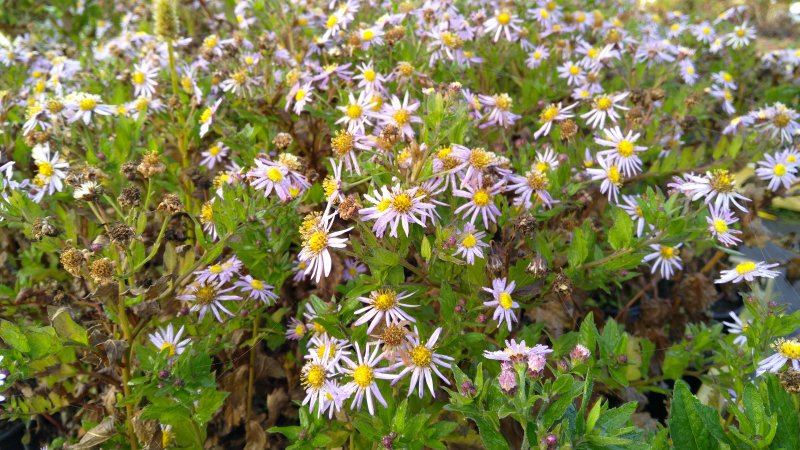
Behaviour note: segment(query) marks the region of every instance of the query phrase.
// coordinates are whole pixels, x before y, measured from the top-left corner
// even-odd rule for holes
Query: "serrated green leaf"
[[[708,450],[721,448],[721,444],[730,442],[723,431],[719,414],[716,410],[703,404],[690,392],[688,384],[681,380],[677,380],[675,385],[668,424],[674,448],[692,450]]]

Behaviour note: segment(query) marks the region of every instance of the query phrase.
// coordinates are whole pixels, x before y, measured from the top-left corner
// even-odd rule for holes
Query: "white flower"
[[[670,246],[653,244],[649,246],[655,251],[647,255],[643,258],[643,262],[647,262],[655,259],[655,262],[652,267],[651,273],[656,273],[660,266],[660,272],[663,278],[667,279],[671,278],[675,270],[682,270],[682,265],[681,264],[682,260],[679,255],[678,249],[683,245],[681,243],[674,246]]]
[[[507,284],[507,278],[497,278],[492,281],[492,288],[482,287],[483,290],[492,294],[494,300],[482,303],[486,306],[496,308],[492,318],[494,320],[498,320],[498,325],[505,321],[507,324],[509,333],[512,329],[512,322],[518,321],[514,309],[519,308],[519,304],[513,300],[511,295],[515,288],[514,280]]]
[[[482,241],[485,236],[485,232],[476,230],[473,224],[467,223],[461,232],[456,236],[458,247],[453,256],[462,256],[469,265],[473,265],[476,257],[484,259],[483,248],[488,248],[490,245]]]
[[[210,127],[213,122],[214,116],[216,112],[222,101],[222,97],[215,102],[213,106],[207,107],[201,114],[199,120],[200,125],[199,134],[201,138],[209,131]]]
[[[299,116],[304,109],[306,104],[307,104],[312,100],[314,87],[308,82],[301,86],[299,83],[294,86],[286,96],[286,104],[285,109],[287,112],[294,102],[293,112]]]
[[[642,162],[636,153],[644,151],[648,148],[641,146],[634,145],[640,136],[639,132],[635,134],[631,131],[624,135],[618,126],[613,128],[604,130],[605,138],[595,138],[594,141],[599,144],[613,149],[598,152],[598,156],[604,156],[611,162],[615,163],[621,170],[624,175],[629,177],[641,172],[641,166]]]
[[[179,300],[194,302],[191,311],[199,311],[199,316],[198,321],[202,322],[206,314],[211,311],[218,321],[222,324],[223,320],[220,311],[233,318],[234,314],[223,305],[222,301],[229,301],[242,300],[238,295],[227,294],[236,288],[232,287],[223,289],[221,284],[203,283],[194,283],[187,288],[188,293],[175,297]]]
[[[365,134],[365,125],[373,125],[369,119],[373,114],[371,110],[374,105],[372,100],[372,96],[363,90],[359,95],[357,100],[351,92],[348,96],[348,104],[336,108],[344,114],[335,124],[345,124],[349,132],[354,133],[358,132],[362,134]]]
[[[764,156],[765,160],[757,162],[757,166],[761,166],[756,169],[756,174],[760,179],[769,181],[768,187],[773,191],[778,191],[782,185],[787,190],[797,179],[796,173],[797,167],[789,164],[782,158],[783,154],[781,152],[776,156],[765,154]]]
[[[37,191],[33,199],[38,202],[46,195],[51,195],[56,192],[61,192],[64,186],[62,181],[66,176],[66,171],[69,167],[68,163],[60,159],[58,151],[51,154],[49,143],[34,145],[31,156],[37,168],[37,173],[32,182]]]
[[[411,125],[413,123],[422,123],[422,119],[416,116],[415,113],[421,104],[415,100],[409,102],[409,94],[406,90],[402,103],[397,96],[393,95],[390,104],[384,104],[378,117],[381,121],[381,127],[385,127],[388,125],[394,125],[400,130],[403,136],[409,139],[413,138],[415,134]]]
[[[352,227],[331,233],[330,232],[336,213],[325,213],[321,218],[318,224],[306,233],[304,237],[303,248],[299,255],[300,261],[308,263],[305,273],[312,273],[316,282],[320,281],[323,275],[327,277],[330,273],[332,266],[332,261],[329,248],[345,248],[348,240],[349,239],[337,237],[353,229]]]
[[[709,230],[716,239],[725,246],[730,246],[735,245],[742,240],[735,235],[743,233],[738,230],[728,227],[738,220],[729,209],[722,208],[718,208],[713,205],[709,205],[709,209],[710,215],[705,217],[709,226]]]
[[[723,324],[727,326],[729,333],[738,335],[733,342],[736,345],[743,346],[747,343],[747,338],[746,333],[750,325],[750,321],[743,321],[731,310],[728,315],[732,318],[733,322],[723,321]]]
[[[182,354],[191,340],[190,338],[180,341],[181,337],[184,331],[184,326],[181,327],[176,334],[171,323],[165,328],[161,328],[149,336],[151,343],[161,351],[168,350],[168,356],[171,357]]]
[[[553,122],[558,122],[574,116],[574,114],[567,112],[579,104],[575,103],[566,107],[562,108],[562,104],[560,102],[557,104],[549,104],[540,114],[539,121],[542,125],[541,128],[534,133],[534,138],[537,139],[543,135],[548,135],[551,129]]]
[[[383,317],[387,326],[393,321],[398,322],[405,320],[411,322],[415,322],[415,319],[399,307],[415,307],[419,305],[415,305],[400,303],[399,301],[410,297],[414,294],[405,292],[398,293],[392,289],[381,289],[371,292],[369,297],[359,297],[358,300],[369,305],[356,311],[355,314],[362,316],[352,325],[357,326],[370,322],[367,333],[370,333],[378,324]]]
[[[777,352],[762,360],[758,364],[758,368],[756,374],[759,376],[766,372],[775,373],[779,372],[787,362],[791,362],[793,370],[800,370],[800,342],[797,338],[785,339],[780,338],[771,345]]]
[[[618,104],[630,94],[626,92],[614,95],[599,95],[594,98],[592,110],[587,113],[581,115],[582,118],[586,119],[586,123],[595,129],[604,127],[607,117],[615,124],[620,117],[616,110],[628,110],[629,108]]]
[[[386,372],[393,370],[392,366],[388,367],[378,368],[375,366],[384,358],[380,352],[380,345],[376,343],[366,345],[363,355],[357,342],[355,343],[357,362],[347,358],[343,358],[348,367],[342,370],[342,373],[352,376],[353,380],[345,385],[344,388],[349,393],[356,393],[351,404],[351,409],[355,408],[360,409],[364,399],[366,397],[369,413],[374,416],[373,395],[384,408],[388,406],[379,389],[376,383],[376,379],[393,380],[398,376]]]
[[[778,263],[768,264],[765,262],[758,262],[746,261],[738,264],[735,268],[721,271],[719,279],[715,280],[715,283],[738,283],[742,281],[752,282],[757,277],[770,278],[774,278],[781,274],[779,271],[769,270],[780,265]]]
[[[134,65],[134,70],[131,76],[131,81],[134,87],[134,96],[137,97],[141,95],[148,98],[152,97],[155,92],[158,85],[157,79],[159,69],[156,67],[150,67],[149,63],[145,61],[143,63]]]
[[[522,29],[518,26],[523,21],[504,10],[498,12],[496,16],[489,19],[484,22],[484,32],[488,34],[494,33],[492,41],[497,42],[502,33],[508,41],[512,41],[516,38],[517,34]]]
[[[609,201],[613,200],[617,203],[618,197],[619,189],[623,182],[622,176],[617,165],[603,157],[602,155],[598,154],[595,161],[600,165],[600,169],[591,167],[586,169],[592,180],[597,181],[602,180],[601,187],[601,193],[607,194]]]
[[[755,27],[749,27],[746,20],[742,24],[735,27],[733,32],[728,35],[726,44],[734,49],[738,49],[749,44],[751,40],[755,39],[756,35]]]
[[[240,288],[244,293],[248,293],[249,298],[259,300],[268,305],[272,303],[279,298],[278,295],[273,292],[274,287],[265,283],[262,281],[254,278],[250,275],[245,275],[238,281],[233,286]]]
[[[502,192],[503,188],[504,180],[501,180],[491,186],[486,188],[476,188],[471,184],[467,184],[464,191],[457,189],[453,191],[455,197],[469,198],[469,202],[461,206],[454,211],[456,214],[463,213],[463,218],[474,225],[478,215],[482,216],[485,229],[489,227],[489,223],[496,223],[501,213],[493,201],[494,196]]]
[[[484,351],[483,356],[488,359],[517,364],[526,362],[532,356],[550,354],[553,350],[544,345],[537,345],[532,347],[527,346],[524,340],[517,343],[514,339],[505,341],[506,348],[498,351]]]
[[[360,209],[359,213],[364,221],[375,219],[373,230],[379,238],[385,234],[387,226],[391,225],[389,236],[396,237],[398,227],[401,223],[407,237],[409,233],[409,221],[425,228],[425,221],[428,216],[432,216],[435,206],[425,201],[426,195],[418,193],[419,188],[402,189],[398,183],[389,190],[385,185],[381,187],[381,191],[363,196],[374,206]]]
[[[70,117],[67,123],[71,123],[82,120],[85,125],[91,124],[92,114],[108,116],[114,114],[115,109],[112,105],[101,104],[101,96],[82,93],[76,93],[66,99],[66,104],[70,111]]]
[[[327,390],[325,388],[326,383],[334,374],[334,362],[331,358],[329,352],[322,352],[322,356],[316,352],[312,352],[305,356],[308,360],[301,370],[301,383],[306,391],[306,395],[302,403],[303,406],[309,403],[309,410],[313,412],[314,406],[318,404],[318,416],[322,414],[325,404]],[[338,353],[334,359],[338,360]]]
[[[220,163],[227,155],[229,150],[222,142],[217,142],[201,153],[201,155],[204,158],[200,161],[200,165],[205,166],[209,170],[213,169],[215,165]]]
[[[400,372],[392,383],[394,385],[403,378],[406,374],[411,373],[408,397],[416,388],[421,399],[424,393],[424,388],[423,384],[426,382],[430,392],[435,397],[432,375],[433,371],[442,381],[449,385],[449,381],[439,370],[437,366],[446,368],[450,368],[450,363],[454,358],[434,352],[435,344],[441,332],[441,327],[435,330],[426,344],[422,346],[417,328],[415,326],[414,333],[406,336],[410,344],[410,348],[404,356],[404,363],[406,367]]]
[[[705,197],[705,203],[710,204],[711,200],[714,200],[714,206],[718,208],[730,209],[731,203],[741,210],[746,212],[746,208],[737,202],[736,199],[747,201],[751,201],[734,190],[735,181],[733,176],[726,170],[715,170],[712,172],[708,172],[703,176],[699,176],[687,173],[685,181],[678,179],[667,186],[676,188],[688,196],[694,201],[699,199]]]

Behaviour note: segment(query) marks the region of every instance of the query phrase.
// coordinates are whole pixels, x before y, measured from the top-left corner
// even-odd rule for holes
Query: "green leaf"
[[[52,325],[58,335],[72,342],[78,343],[84,346],[88,346],[88,336],[85,330],[71,318],[68,308],[64,307],[58,308],[48,305],[47,310]]]
[[[506,449],[510,448],[507,442],[499,430],[499,423],[488,420],[485,416],[478,416],[476,417],[469,417],[475,422],[478,427],[479,434],[485,446],[489,450],[502,449]]]
[[[456,296],[449,283],[445,281],[440,286],[439,300],[440,306],[440,313],[445,322],[448,323],[452,320],[457,301]]]
[[[588,257],[590,248],[592,244],[589,233],[582,228],[576,228],[573,232],[573,236],[567,256],[570,267],[577,267]]]
[[[432,248],[430,242],[427,237],[423,237],[420,250],[421,255],[426,261],[430,261],[432,254]]]
[[[586,427],[587,433],[592,431],[600,416],[601,411],[602,407],[602,397],[596,401],[596,402],[590,411],[587,418]]]
[[[770,413],[777,416],[778,419],[777,432],[772,443],[772,448],[795,449],[800,447],[800,416],[797,412],[797,408],[792,398],[783,388],[777,378],[770,374],[766,376],[766,384],[770,407]]]
[[[28,353],[30,349],[28,340],[17,325],[5,320],[0,320],[0,337],[9,346],[23,353]]]
[[[589,312],[582,323],[580,329],[581,344],[585,346],[591,351],[596,352],[596,340],[599,334],[595,324],[592,312]]]
[[[614,224],[609,230],[608,239],[611,246],[614,250],[618,250],[630,246],[633,240],[633,228],[634,224],[628,213],[621,208],[615,208],[613,213],[614,217]]]
[[[705,450],[721,448],[721,443],[730,443],[722,428],[718,412],[713,408],[702,404],[690,391],[687,383],[679,379],[675,385],[668,424],[674,448],[692,450]]]
[[[398,406],[392,421],[392,430],[402,435],[405,429],[406,414],[408,403],[408,399],[406,398]]]

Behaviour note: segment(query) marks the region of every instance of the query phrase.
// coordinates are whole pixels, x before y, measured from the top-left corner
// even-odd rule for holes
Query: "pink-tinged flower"
[[[424,227],[426,217],[432,215],[435,206],[425,200],[425,195],[417,192],[419,188],[402,189],[398,183],[389,190],[386,186],[382,186],[380,191],[371,195],[367,194],[363,197],[374,206],[360,209],[359,213],[364,221],[375,219],[373,230],[379,238],[385,234],[387,226],[391,225],[390,236],[396,237],[398,227],[401,223],[405,234],[409,235],[409,223],[415,223]]]
[[[602,194],[607,194],[609,201],[618,202],[619,189],[623,183],[623,178],[617,165],[613,162],[598,154],[596,160],[600,167],[598,168],[590,167],[586,169],[592,181],[602,181],[600,189]]]
[[[510,175],[510,183],[506,189],[513,190],[517,196],[514,200],[514,204],[528,210],[534,205],[531,199],[534,194],[544,204],[546,208],[551,208],[554,203],[559,203],[559,201],[553,199],[548,190],[550,182],[548,176],[545,172],[534,169],[526,172],[524,176],[514,175]]]
[[[221,163],[228,154],[229,148],[221,142],[217,142],[201,153],[203,158],[200,162],[200,165],[205,166],[209,170],[213,169],[217,164]]]
[[[344,272],[342,276],[342,280],[346,282],[347,281],[354,280],[359,274],[363,274],[367,272],[366,266],[358,261],[352,258],[346,258],[344,262],[345,266]]]
[[[475,227],[470,223],[466,224],[461,232],[457,234],[457,243],[458,247],[453,256],[460,256],[464,258],[469,265],[473,265],[476,257],[483,259],[484,258],[483,249],[490,246],[482,240],[486,234],[482,231],[476,231]]]
[[[373,396],[384,407],[388,406],[376,383],[376,379],[393,380],[398,376],[387,372],[394,370],[394,366],[378,368],[377,366],[384,357],[380,352],[380,345],[376,343],[366,345],[364,353],[361,353],[358,342],[355,343],[357,361],[353,361],[348,358],[343,358],[347,366],[341,372],[352,377],[351,381],[344,386],[345,390],[355,394],[350,408],[360,409],[365,397],[366,399],[369,413],[374,416]]]
[[[274,293],[274,287],[260,280],[254,278],[250,275],[245,275],[233,285],[242,290],[242,292],[247,294],[249,298],[260,301],[268,305],[278,299],[278,295]]]
[[[513,300],[511,295],[515,288],[515,281],[508,283],[506,278],[497,278],[492,281],[492,288],[483,287],[482,290],[492,294],[494,300],[482,303],[486,306],[495,308],[492,319],[498,321],[498,326],[503,322],[507,322],[508,331],[512,331],[512,323],[518,321],[514,309],[519,308],[519,304]]]
[[[480,103],[491,110],[484,117],[485,122],[479,128],[486,128],[492,126],[499,126],[506,128],[512,125],[520,116],[511,112],[510,110],[514,102],[509,95],[505,93],[501,93],[493,96],[483,95],[478,96]]]
[[[542,126],[534,134],[534,138],[537,139],[542,136],[545,136],[549,134],[553,123],[562,121],[568,118],[574,117],[574,114],[570,113],[569,111],[579,104],[575,102],[571,105],[562,108],[562,104],[560,102],[557,104],[550,104],[540,113],[539,120]]]
[[[715,283],[738,283],[742,281],[750,282],[754,281],[756,277],[769,278],[774,278],[781,274],[779,271],[769,270],[780,265],[778,263],[770,264],[763,262],[746,261],[738,264],[734,269],[725,270],[721,271],[719,279],[715,280]]]
[[[772,345],[776,352],[772,355],[758,362],[757,377],[767,372],[774,373],[779,372],[789,361],[794,370],[800,370],[800,342],[797,338],[785,339],[782,338],[775,341]]]
[[[352,133],[357,133],[365,134],[365,125],[373,125],[369,118],[375,114],[371,111],[373,106],[372,96],[363,90],[356,99],[352,93],[348,94],[348,104],[336,108],[344,114],[335,124],[343,124],[347,126],[347,130]]]
[[[624,135],[618,126],[613,128],[604,130],[604,138],[599,137],[594,139],[595,143],[608,147],[612,149],[599,151],[598,156],[604,156],[608,161],[617,165],[626,177],[634,176],[641,171],[641,166],[642,162],[636,153],[645,151],[647,147],[634,145],[640,136],[639,132],[635,134],[631,131]]]
[[[747,209],[736,201],[738,200],[749,201],[751,200],[734,191],[735,179],[727,170],[715,170],[706,173],[703,177],[691,174],[687,174],[684,181],[676,177],[674,182],[669,184],[668,187],[676,188],[689,197],[694,201],[705,197],[704,203],[709,204],[713,199],[715,208],[730,209],[731,203],[743,212]]]
[[[554,351],[547,346],[539,344],[529,348],[523,340],[518,343],[514,340],[505,340],[506,348],[498,351],[484,351],[484,357],[488,359],[509,362],[516,364],[524,364],[532,355],[545,355]]]
[[[175,332],[172,324],[171,323],[165,328],[161,328],[149,336],[151,343],[161,351],[167,350],[170,358],[183,353],[192,339],[187,338],[181,342],[181,338],[184,331],[184,325],[177,332]]]
[[[735,235],[739,235],[743,232],[729,227],[738,220],[730,210],[722,208],[718,208],[713,205],[709,205],[709,210],[710,214],[706,216],[706,220],[709,226],[708,229],[715,238],[722,244],[730,247],[742,241]]]
[[[501,365],[501,372],[499,376],[498,375],[498,380],[501,390],[505,393],[509,395],[513,395],[517,388],[517,381],[516,372],[512,364],[504,361]]]
[[[326,213],[320,219],[316,226],[312,227],[304,233],[303,247],[298,257],[302,261],[308,264],[305,273],[312,274],[318,284],[323,275],[327,277],[330,273],[332,266],[332,260],[329,249],[342,248],[346,247],[348,238],[337,237],[353,229],[352,227],[331,233],[330,230],[332,226],[336,213]]]
[[[411,123],[422,123],[422,119],[414,115],[420,105],[416,100],[409,102],[409,94],[406,90],[402,103],[397,96],[393,95],[390,104],[384,104],[378,116],[381,122],[381,126],[394,125],[399,129],[405,138],[411,139],[415,136]]]
[[[744,346],[747,342],[747,338],[746,333],[750,326],[750,320],[743,321],[737,314],[730,310],[729,315],[732,318],[733,322],[722,321],[728,328],[728,332],[732,334],[737,335],[733,342],[735,345]]]
[[[301,86],[299,82],[290,90],[286,97],[286,101],[285,110],[288,111],[293,105],[293,112],[298,115],[300,115],[308,103],[312,101],[314,88],[307,82]]]
[[[307,325],[295,318],[291,318],[290,322],[285,334],[288,340],[300,340],[306,335],[307,331]]]
[[[270,195],[274,191],[279,197],[281,201],[286,201],[292,198],[290,190],[292,186],[287,175],[289,170],[286,166],[273,162],[264,158],[256,158],[254,162],[255,167],[247,173],[247,177],[250,181],[251,186],[257,190],[263,190],[265,197]]]
[[[581,344],[577,344],[569,353],[572,363],[575,364],[585,363],[591,355],[591,351],[587,348]]]

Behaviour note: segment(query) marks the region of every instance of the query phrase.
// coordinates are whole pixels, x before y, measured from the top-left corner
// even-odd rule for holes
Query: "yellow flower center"
[[[392,207],[397,213],[404,214],[410,211],[412,206],[412,201],[410,197],[406,194],[400,194],[393,199],[392,203]]]
[[[320,334],[325,332],[326,331],[324,327],[320,324],[316,322],[312,324],[313,325],[315,332]]]
[[[686,72],[690,75],[694,74],[695,72],[694,68],[690,66],[689,65],[686,69]]]
[[[303,324],[298,324],[295,328],[294,333],[299,336],[303,336],[305,334],[306,330],[305,326],[301,325]]]
[[[278,168],[274,167],[270,167],[266,172],[267,177],[274,183],[277,183],[283,180],[283,176],[281,172]]]
[[[482,207],[488,204],[491,198],[489,194],[485,190],[481,189],[476,192],[473,197],[473,203],[478,206]]]
[[[409,356],[411,360],[412,364],[418,367],[427,367],[431,364],[432,358],[432,352],[426,347],[421,345],[415,347],[409,352]]]
[[[370,82],[374,81],[376,77],[376,73],[373,69],[368,69],[363,72],[364,78],[365,80]]]
[[[511,21],[511,17],[508,13],[502,12],[504,13],[500,13],[497,17],[497,22],[501,25],[506,25]]]
[[[510,294],[506,292],[502,292],[499,296],[498,300],[501,307],[507,310],[512,308],[513,301],[512,303],[512,298]]]
[[[492,160],[491,154],[481,149],[473,149],[470,155],[469,159],[469,163],[474,167],[480,170],[484,169],[489,166]]]
[[[780,113],[775,115],[773,119],[773,123],[779,128],[783,128],[787,126],[789,124],[790,120],[789,116],[784,113]]]
[[[248,56],[245,57],[244,60],[247,65],[251,65],[255,62],[253,58],[253,57],[248,55]]]
[[[365,365],[361,365],[356,368],[353,373],[353,378],[355,383],[359,386],[363,388],[369,387],[373,383],[374,379],[373,370],[369,366]]]
[[[353,135],[343,130],[339,130],[335,136],[331,138],[331,145],[334,152],[337,156],[341,157],[345,155],[351,151],[353,147],[354,142]]]
[[[205,204],[204,204],[201,209],[201,221],[204,223],[210,223],[213,219],[213,207],[211,203],[210,202]]]
[[[365,41],[369,41],[373,38],[375,34],[373,30],[369,29],[366,29],[362,34],[362,39]]]
[[[605,111],[612,107],[612,102],[610,98],[604,96],[599,98],[595,101],[595,105],[598,110]]]
[[[187,74],[181,78],[181,85],[184,91],[188,93],[191,93],[193,89],[193,85],[191,77],[190,78]]]
[[[218,41],[218,39],[216,35],[213,35],[206,37],[203,42],[203,46],[209,49],[213,49],[217,45]]]
[[[384,311],[388,310],[395,306],[396,302],[395,297],[395,293],[389,289],[385,291],[379,291],[378,295],[374,300],[374,307],[379,310]]]
[[[213,111],[211,107],[207,107],[203,112],[200,117],[200,122],[206,124],[204,123],[209,123],[212,117],[213,113]]]
[[[300,101],[304,99],[306,95],[306,91],[302,89],[300,89],[296,92],[295,96],[295,100],[299,102]]]
[[[615,165],[613,165],[608,168],[607,173],[608,178],[612,183],[616,185],[620,185],[622,180],[618,167]]]
[[[709,27],[705,27],[702,29],[702,33],[705,35],[709,35],[711,31]]]
[[[263,289],[264,287],[264,283],[259,280],[253,279],[250,283],[251,288],[252,288],[259,291]]]
[[[143,84],[145,81],[145,75],[141,72],[135,72],[132,77],[134,84],[139,85]]]
[[[784,356],[791,359],[800,359],[800,342],[794,339],[782,342],[778,347],[778,351]]]
[[[338,17],[334,14],[335,15],[330,15],[326,21],[326,26],[328,29],[332,29],[337,23],[338,21]]]
[[[660,254],[662,258],[666,259],[670,259],[674,257],[676,252],[675,248],[667,246],[661,246],[660,249]]]
[[[574,76],[574,75],[578,75],[580,72],[580,68],[577,66],[573,65],[569,67],[569,73]]]
[[[533,58],[537,60],[541,58],[542,56],[542,52],[538,50],[533,53]]]
[[[736,35],[739,37],[744,37],[745,35],[745,30],[743,29],[740,29],[736,30]]]
[[[634,152],[634,146],[630,141],[626,140],[621,140],[618,144],[617,148],[620,155],[625,158],[628,158],[632,156]]]
[[[473,234],[468,234],[462,241],[462,246],[466,248],[472,248],[476,246],[477,240]]]
[[[723,80],[727,82],[733,81],[731,80],[733,79],[732,77],[729,73],[725,72],[723,72],[722,75]]]
[[[509,110],[512,105],[512,99],[506,94],[502,94],[494,97],[496,107],[501,110]]]
[[[544,172],[537,169],[529,173],[526,178],[528,186],[532,189],[537,190],[545,190],[548,186],[549,182]]]
[[[308,243],[309,248],[315,253],[319,253],[326,248],[328,240],[327,234],[321,231],[317,231],[309,238]]]
[[[550,122],[554,120],[560,112],[559,108],[555,105],[551,104],[544,109],[540,115],[540,122]]]
[[[440,39],[447,47],[452,48],[458,48],[463,45],[463,41],[455,34],[447,31],[443,31],[440,35]]]
[[[738,274],[743,275],[752,272],[756,269],[757,265],[753,262],[749,261],[746,261],[737,265],[735,269]]]
[[[163,352],[165,349],[169,349],[169,356],[171,357],[175,355],[176,351],[175,347],[172,343],[168,342],[164,342],[159,350]]]
[[[79,102],[79,108],[84,111],[90,111],[94,109],[96,107],[97,103],[95,99],[91,98],[85,98]]]
[[[307,370],[303,380],[303,385],[315,389],[320,389],[323,385],[325,381],[325,371],[323,367],[319,365],[313,365]]]
[[[727,223],[725,220],[721,219],[718,218],[713,221],[713,227],[716,232],[722,234],[727,232],[729,228]]]
[[[213,274],[218,274],[222,272],[223,272],[223,268],[221,265],[217,264],[216,264],[209,267],[209,271]]]
[[[209,284],[205,284],[195,290],[195,298],[196,302],[202,305],[207,305],[213,302],[216,297],[216,290],[214,286]]]
[[[733,191],[733,177],[727,170],[721,169],[723,170],[715,170],[712,174],[710,182],[710,186],[716,191],[725,193]]]
[[[410,117],[410,113],[406,110],[402,109],[395,112],[393,117],[397,124],[402,127],[403,126],[409,123]]]
[[[587,56],[592,59],[594,59],[596,58],[598,54],[598,50],[596,48],[592,47],[587,51]]]
[[[383,199],[376,205],[376,209],[381,212],[385,211],[392,205],[392,201],[389,199]]]
[[[779,163],[774,166],[773,170],[774,174],[778,176],[782,176],[786,174],[787,170],[786,166],[781,163]]]
[[[166,448],[170,445],[174,438],[174,434],[171,430],[163,429],[162,429],[162,448]]]
[[[37,162],[39,175],[43,177],[51,177],[54,173],[54,169],[52,165],[48,162],[46,161]]]
[[[346,110],[346,115],[351,119],[356,119],[360,117],[362,113],[362,109],[359,105],[355,104],[349,104]]]
[[[208,151],[210,155],[215,156],[216,156],[221,152],[221,148],[219,146],[215,145],[214,145],[210,147]]]

